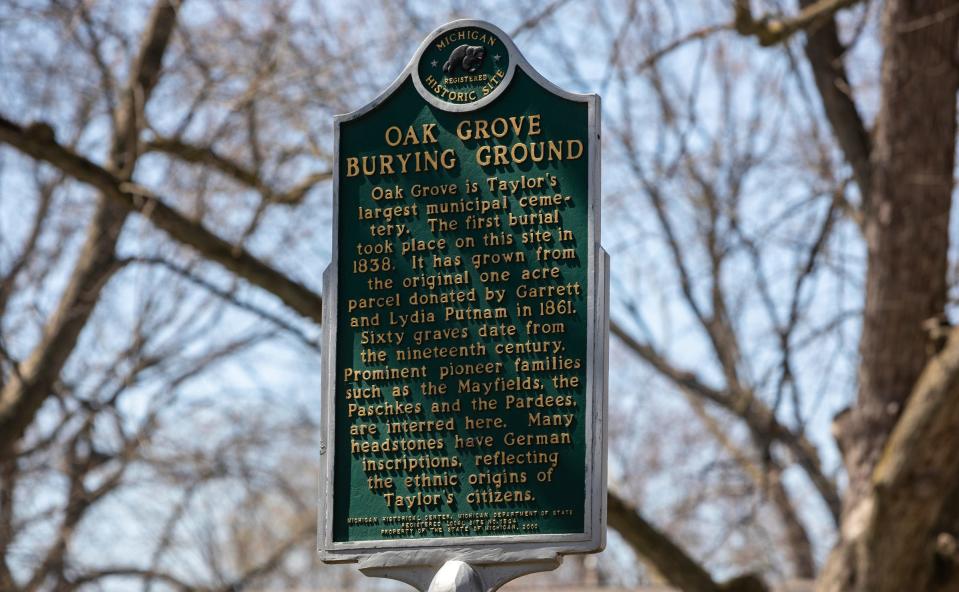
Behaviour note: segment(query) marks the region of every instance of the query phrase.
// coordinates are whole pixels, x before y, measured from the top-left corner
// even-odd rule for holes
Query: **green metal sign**
[[[599,246],[599,98],[565,93],[544,80],[528,65],[502,30],[480,21],[459,21],[435,31],[424,43],[407,69],[382,96],[360,111],[337,118],[334,259],[325,277],[326,292],[323,479],[320,544],[326,560],[351,560],[389,549],[545,545],[562,552],[598,550],[603,544],[605,498],[606,258]]]

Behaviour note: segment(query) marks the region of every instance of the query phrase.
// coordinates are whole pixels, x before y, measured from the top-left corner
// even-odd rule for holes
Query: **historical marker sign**
[[[351,561],[389,550],[398,565],[455,547],[464,558],[489,550],[559,554],[600,550],[605,537],[607,293],[606,256],[599,245],[599,98],[563,92],[537,74],[500,29],[481,21],[455,21],[431,34],[396,81],[369,106],[336,119],[334,259],[325,277],[326,317],[322,502],[320,517],[320,549],[326,561]]]

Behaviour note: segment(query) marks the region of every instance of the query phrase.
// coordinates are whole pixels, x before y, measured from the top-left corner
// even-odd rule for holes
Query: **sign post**
[[[608,315],[608,257],[600,245],[600,97],[567,93],[545,80],[530,66],[503,31],[484,21],[460,20],[436,29],[422,44],[408,66],[385,92],[361,110],[335,118],[335,144],[333,260],[323,276],[325,296],[319,551],[325,562],[358,562],[364,574],[407,582],[420,590],[491,592],[515,576],[557,568],[564,554],[598,552],[605,545]]]

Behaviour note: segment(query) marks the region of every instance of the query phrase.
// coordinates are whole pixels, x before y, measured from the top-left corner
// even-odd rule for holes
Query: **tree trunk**
[[[837,423],[839,441],[849,476],[849,489],[844,506],[841,540],[819,580],[819,592],[890,592],[933,590],[936,528],[915,534],[916,519],[908,513],[892,515],[888,510],[902,502],[882,486],[881,464],[896,456],[889,439],[918,387],[917,381],[937,349],[923,321],[944,315],[947,293],[947,260],[956,132],[956,94],[959,89],[959,68],[956,61],[958,17],[955,0],[889,0],[883,7],[881,100],[871,156],[871,192],[865,196],[865,227],[868,256],[865,309],[860,347],[859,391],[856,406]],[[914,486],[911,501],[922,513],[942,503],[949,490],[921,492]],[[931,445],[953,448],[959,444],[959,429],[943,433],[944,440]],[[948,391],[942,396],[959,397],[959,392]],[[878,538],[879,531],[892,535]]]

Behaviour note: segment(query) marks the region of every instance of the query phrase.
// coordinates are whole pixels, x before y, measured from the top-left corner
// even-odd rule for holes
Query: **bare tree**
[[[649,567],[637,576],[696,592],[764,590],[772,580],[816,577],[822,591],[954,590],[959,480],[954,441],[959,423],[959,339],[948,324],[951,202],[954,183],[959,12],[952,2],[801,0],[796,7],[703,1],[691,7],[637,0],[610,0],[601,3],[533,2],[501,12],[533,62],[567,86],[604,94],[605,243],[614,256],[614,432],[609,523]],[[276,364],[316,364],[322,300],[317,288],[327,241],[330,115],[360,106],[390,79],[421,35],[449,16],[477,16],[466,3],[384,3],[334,8],[319,2],[38,3],[14,0],[0,9],[0,340],[0,588],[65,590],[133,580],[144,589],[229,589],[319,582],[311,566],[313,408],[289,393]],[[846,406],[833,425],[841,461],[827,435],[828,415]],[[114,550],[140,545],[136,553],[86,552],[97,541]]]
[[[959,468],[950,452],[957,419],[951,355],[954,340],[947,318],[949,232],[956,140],[957,43],[959,13],[951,3],[884,2],[878,9],[881,75],[876,77],[878,108],[868,124],[844,64],[871,17],[867,6],[851,14],[850,43],[841,43],[836,13],[858,2],[802,2],[796,16],[755,15],[749,2],[736,2],[733,20],[694,28],[674,41],[650,47],[646,56],[613,63],[624,87],[638,68],[650,72],[636,85],[651,84],[663,127],[676,129],[649,140],[648,122],[635,123],[634,106],[624,108],[624,126],[615,129],[642,193],[647,195],[684,303],[715,355],[717,378],[690,372],[649,339],[636,338],[636,330],[650,334],[640,317],[631,330],[622,324],[613,326],[621,341],[689,397],[743,421],[750,443],[745,451],[725,442],[732,457],[750,473],[752,467],[780,516],[795,573],[807,577],[816,572],[808,531],[795,507],[795,494],[782,486],[781,475],[790,465],[800,468],[837,525],[838,543],[817,578],[820,590],[934,590],[955,588],[954,501]],[[756,169],[786,170],[767,161],[778,152],[762,139],[797,141],[788,114],[777,113],[772,100],[757,100],[755,118],[730,116],[735,98],[719,96],[720,107],[711,114],[721,130],[732,121],[733,133],[702,132],[704,119],[695,96],[675,91],[675,72],[661,69],[658,61],[669,52],[721,30],[731,30],[771,47],[800,35],[805,64],[797,62],[791,44],[781,49],[791,67],[809,69],[827,130],[806,130],[804,161],[810,206],[821,212],[810,219],[794,272],[769,276],[770,244],[748,228],[758,216],[742,208],[749,190],[748,179]],[[857,361],[858,394],[833,425],[849,485],[840,491],[808,436],[801,359],[802,327],[813,317],[829,329],[862,314]],[[842,221],[850,221],[865,250],[860,309],[835,306],[833,319],[806,307],[816,300],[805,286],[825,281],[843,286],[845,274],[826,279],[833,236],[846,231]],[[651,533],[637,541],[671,582],[686,590],[720,589],[707,572],[697,571],[684,553]],[[762,354],[748,354],[744,339],[756,339],[755,322],[736,315],[737,301],[765,306],[778,360],[772,372],[762,371]],[[756,279],[745,296],[729,283],[738,252],[750,260]],[[690,195],[690,207],[677,215],[676,195]],[[788,192],[791,180],[783,175],[777,188]],[[619,38],[642,34],[624,27]],[[628,506],[621,519],[636,521]],[[765,86],[774,96],[782,85]],[[782,131],[763,131],[764,123]],[[720,78],[720,88],[735,88]]]
[[[332,114],[342,110],[362,81],[344,76],[367,48],[334,62],[329,37],[315,31],[338,28],[323,11],[292,16],[284,3],[254,3],[242,14],[214,2],[185,19],[179,2],[162,0],[150,4],[9,2],[0,8],[3,142],[18,149],[2,152],[0,267],[0,588],[8,591],[98,589],[108,582],[135,582],[145,590],[231,590],[263,584],[280,574],[295,586],[319,582],[311,561],[314,536],[315,412],[307,403],[318,386],[250,370],[261,356],[292,365],[319,360],[316,326],[265,299],[248,285],[262,285],[306,319],[320,319],[320,296],[305,285],[318,279],[320,269],[305,270],[298,281],[275,267],[317,247],[308,237],[322,234],[328,197],[318,190],[330,177],[326,138]],[[326,570],[323,581],[345,583],[351,576]]]

